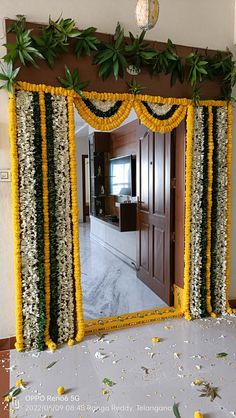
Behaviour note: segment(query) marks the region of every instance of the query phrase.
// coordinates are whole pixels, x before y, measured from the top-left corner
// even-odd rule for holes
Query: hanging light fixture
[[[148,30],[152,29],[155,25],[158,19],[159,11],[159,5],[158,0],[138,0],[137,3],[136,10],[136,14],[137,24],[139,28],[144,30]]]

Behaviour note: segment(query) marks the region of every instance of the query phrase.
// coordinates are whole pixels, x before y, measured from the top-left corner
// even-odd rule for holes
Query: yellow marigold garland
[[[212,312],[211,299],[211,225],[212,203],[212,194],[213,172],[213,152],[214,148],[213,133],[213,117],[212,108],[210,105],[208,108],[208,133],[209,131],[208,138],[208,191],[207,198],[208,202],[207,215],[207,222],[208,226],[207,231],[207,245],[206,256],[207,260],[206,269],[206,301],[207,311],[212,317],[216,315]]]
[[[96,100],[115,101],[115,102],[120,100],[123,101],[133,101],[134,99],[134,95],[127,93],[109,93],[103,92],[99,93],[94,91],[92,92],[83,92],[83,94],[87,99],[92,100]]]
[[[44,257],[45,279],[45,295],[46,315],[45,338],[45,344],[52,350],[56,350],[56,345],[51,339],[49,334],[50,316],[50,251],[49,228],[49,217],[48,194],[48,174],[47,151],[46,122],[46,112],[45,105],[44,92],[39,92],[39,97],[41,124],[42,146],[42,165],[43,187],[43,205],[44,227]]]
[[[185,208],[185,247],[184,262],[185,260],[184,269],[184,312],[186,320],[191,320],[190,307],[190,281],[191,253],[190,254],[191,246],[190,238],[191,220],[191,194],[192,172],[192,157],[193,141],[194,123],[195,111],[193,105],[188,106],[187,123],[186,160],[186,185]]]
[[[191,99],[181,98],[171,98],[173,97],[166,98],[159,96],[157,96],[145,95],[140,94],[135,96],[135,100],[138,101],[146,101],[152,103],[166,104],[175,105],[182,105],[188,107],[186,106],[192,105],[192,101]],[[201,106],[224,106],[226,105],[226,101],[220,100],[200,100],[198,105]]]
[[[183,317],[183,313],[180,309],[176,309],[172,307],[166,308],[160,308],[153,310],[149,310],[136,312],[129,314],[124,314],[117,316],[102,318],[94,320],[90,320],[85,322],[85,335],[97,334],[98,333],[117,330],[118,329],[128,328],[134,326],[140,326],[154,322],[158,321],[162,321],[167,319],[174,318]]]
[[[232,315],[232,310],[229,304],[229,298],[230,276],[230,252],[231,230],[231,195],[232,183],[231,179],[232,163],[232,121],[233,117],[232,106],[231,101],[228,105],[228,122],[227,120],[228,128],[228,142],[227,165],[227,243],[226,266],[226,296],[227,312]]]
[[[143,94],[136,95],[128,93],[108,93],[104,92],[100,93],[92,91],[93,92],[83,92],[84,97],[89,99],[119,101],[117,100],[126,101],[131,100],[137,102],[141,101],[145,101],[153,103],[168,104],[173,104],[186,106],[192,105],[192,100],[184,98],[165,98],[160,96],[142,95]],[[53,95],[63,95],[61,96],[80,98],[80,96],[73,90],[69,90],[62,87],[58,87],[42,84],[33,84],[26,82],[20,82],[20,81],[16,83],[16,89],[25,90],[35,92],[42,92],[49,93]],[[221,100],[199,100],[199,106],[226,106],[228,102]]]
[[[85,121],[91,126],[95,129],[100,130],[107,131],[112,130],[120,126],[130,114],[131,109],[133,105],[133,101],[129,100],[128,101],[124,101],[115,115],[105,118],[99,117],[94,114],[87,106],[81,98],[74,98],[74,102],[78,112]],[[116,99],[116,101],[118,100],[120,99]]]
[[[76,300],[76,314],[77,328],[76,341],[80,341],[83,339],[85,331],[84,317],[83,313],[82,300],[81,274],[80,267],[80,257],[79,234],[79,230],[78,226],[79,218],[78,208],[77,185],[76,162],[76,149],[75,138],[74,115],[74,109],[73,104],[74,102],[72,97],[68,97],[68,125],[69,129],[68,136],[69,143],[70,161],[71,190],[71,202],[72,206],[71,211],[72,218],[73,240],[74,271]],[[72,345],[72,341],[70,340],[68,345]]]
[[[12,191],[13,213],[14,241],[14,256],[15,276],[16,298],[16,342],[15,346],[18,351],[24,351],[23,326],[22,298],[22,286],[21,267],[22,269],[21,260],[21,241],[20,218],[19,213],[20,209],[19,194],[18,162],[17,140],[16,125],[17,124],[16,117],[16,99],[12,94],[9,98],[9,109],[10,125],[9,132],[11,143],[11,156],[12,178]]]
[[[144,105],[141,101],[135,100],[134,103],[134,108],[137,115],[140,120],[146,127],[155,132],[159,132],[163,133],[172,131],[172,130],[178,126],[185,117],[186,115],[187,107],[185,106],[180,105],[178,109],[175,112],[169,119],[163,120],[159,120],[155,118],[150,114],[148,112]]]

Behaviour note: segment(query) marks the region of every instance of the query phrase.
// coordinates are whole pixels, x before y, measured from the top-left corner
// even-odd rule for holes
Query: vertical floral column
[[[228,195],[228,169],[231,170],[228,166],[228,110],[226,106],[222,107],[213,107],[213,138],[214,142],[213,165],[213,196],[212,219],[212,250],[211,263],[212,267],[211,278],[212,307],[214,312],[219,313],[226,313],[227,307],[227,279],[226,272],[227,264],[227,245],[229,245],[227,234],[229,233],[227,225],[228,223],[228,199],[230,198]]]
[[[83,338],[84,332],[82,305],[82,292],[80,282],[80,267],[78,225],[78,212],[77,201],[73,105],[67,97],[39,91],[36,87],[30,91],[19,90],[10,100],[13,189],[14,222],[15,230],[15,258],[17,313],[17,339],[16,348],[20,351],[24,349],[35,349],[42,350],[45,345],[52,349],[56,348],[56,343],[68,342],[71,346],[76,338],[77,342]]]
[[[186,248],[185,257],[185,300],[189,301],[186,305],[185,310],[186,316],[189,320],[191,317],[196,318],[206,315],[206,259],[207,237],[207,200],[208,178],[208,107],[200,107],[189,108],[188,121],[187,151],[186,170],[186,223],[185,244]]]
[[[74,298],[73,275],[73,257],[72,244],[73,240],[71,226],[71,196],[70,177],[69,154],[67,105],[66,97],[45,93],[46,125],[48,176],[48,185],[49,230],[51,275],[50,286],[50,335],[53,341],[61,343],[69,340],[74,337]]]
[[[75,298],[76,300],[76,341],[78,342],[82,340],[85,332],[82,299],[81,277],[80,262],[79,230],[78,223],[79,216],[78,207],[77,180],[76,169],[76,149],[75,138],[74,115],[74,107],[73,98],[69,96],[67,99],[68,111],[68,126],[70,161],[71,199],[72,204],[71,209],[72,220],[73,236],[74,237],[73,242],[74,271]],[[73,340],[69,340],[69,344],[73,345]]]
[[[186,208],[185,231],[185,315],[187,319],[204,317],[209,314],[213,315],[231,312],[228,302],[229,278],[230,216],[230,188],[232,124],[230,113],[232,105],[226,106],[221,105],[217,106],[196,106],[192,114],[191,107],[188,112],[188,122],[186,170]]]
[[[17,129],[16,106],[16,98],[13,94],[9,99],[9,109],[10,123],[9,132],[11,144],[11,159],[12,181],[12,195],[13,217],[14,239],[14,258],[15,280],[16,306],[16,347],[17,351],[24,351],[23,323],[23,315],[22,284],[22,276],[21,272],[22,268],[21,253],[21,236],[20,213],[19,181],[19,161],[17,141]]]
[[[18,160],[19,166],[18,170],[19,182],[19,211],[21,234],[21,257],[22,297],[23,331],[24,345],[26,349],[33,348],[42,348],[44,343],[45,305],[44,301],[45,297],[44,288],[44,253],[42,199],[42,165],[40,124],[36,124],[38,119],[40,121],[38,97],[35,93],[20,91],[16,95],[17,135],[17,140]]]

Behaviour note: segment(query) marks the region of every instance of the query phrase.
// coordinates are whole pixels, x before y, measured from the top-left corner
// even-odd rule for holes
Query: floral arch
[[[106,329],[137,324],[173,316],[185,315],[187,319],[232,312],[228,303],[230,251],[230,207],[232,140],[232,104],[224,101],[200,101],[195,107],[191,100],[158,97],[143,95],[85,92],[80,96],[72,90],[42,85],[34,85],[19,81],[16,86],[14,95],[10,95],[10,124],[15,247],[17,350],[36,348],[42,350],[46,344],[50,349],[56,349],[56,344],[66,342],[70,345],[83,339],[85,333],[95,331],[100,328],[93,324],[88,331],[83,316],[80,268],[78,215],[74,123],[74,104],[83,119],[93,127],[100,130],[110,130],[119,126],[128,116],[133,106],[140,121],[152,131],[169,132],[178,126],[183,119],[187,116],[186,159],[184,289],[182,302],[177,309],[171,308],[143,313],[126,315],[126,318],[112,318],[107,322]],[[105,324],[100,321],[101,328]]]

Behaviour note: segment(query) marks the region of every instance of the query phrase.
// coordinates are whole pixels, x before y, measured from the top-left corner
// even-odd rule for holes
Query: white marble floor
[[[200,410],[205,418],[228,418],[236,416],[236,399],[235,395],[236,375],[236,317],[225,317],[221,319],[202,319],[188,322],[184,319],[175,319],[135,328],[118,331],[102,336],[89,336],[82,342],[72,347],[65,346],[52,353],[48,351],[40,353],[18,353],[12,349],[10,356],[10,387],[14,386],[17,379],[22,378],[26,383],[26,387],[11,405],[12,409],[11,418],[97,418],[144,418],[152,417],[175,418],[172,408],[174,403],[179,404],[180,418],[194,418],[194,411]],[[200,397],[203,385],[197,386],[192,383],[197,379],[218,388],[218,396],[211,402],[209,397]],[[63,385],[66,390],[64,397],[57,397],[57,387]],[[153,344],[151,339],[155,336],[162,338],[159,343]],[[104,378],[110,379],[114,384],[111,388],[104,382]],[[225,353],[225,357],[219,358],[218,353]],[[46,367],[53,362],[57,362],[50,368]]]
[[[101,245],[90,238],[89,223],[84,224],[80,224],[80,242],[81,264],[82,277],[83,303],[85,319],[95,319],[101,317],[113,316],[133,312],[160,307],[165,307],[166,305],[158,296],[136,277],[136,271],[122,260],[110,252]]]

